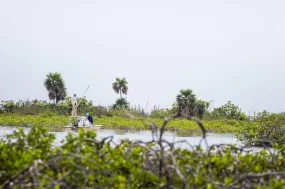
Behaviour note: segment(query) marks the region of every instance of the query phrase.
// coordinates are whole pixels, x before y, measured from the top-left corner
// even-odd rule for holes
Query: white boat
[[[76,131],[80,128],[81,128],[85,131],[92,130],[98,131],[96,130],[102,129],[103,126],[101,125],[96,125],[82,126],[78,126],[69,125],[62,127],[66,130],[72,130]]]
[[[76,124],[71,124],[70,122],[71,118],[69,121],[67,125],[63,127],[64,129],[69,130],[78,130],[79,128],[83,128],[85,130],[98,130],[102,128],[104,126],[100,125],[95,125],[91,124],[85,116],[81,116],[81,117],[77,119]]]

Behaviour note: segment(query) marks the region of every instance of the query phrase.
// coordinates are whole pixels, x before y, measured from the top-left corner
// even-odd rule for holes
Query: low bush
[[[278,114],[261,114],[256,117],[252,120],[250,124],[244,124],[238,133],[238,138],[245,143],[251,145],[258,145],[256,146],[265,145],[270,145],[270,143],[266,141],[272,141],[280,143],[285,143],[285,113],[282,113]]]

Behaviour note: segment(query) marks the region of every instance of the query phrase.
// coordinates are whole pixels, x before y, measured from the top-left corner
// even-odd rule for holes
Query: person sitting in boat
[[[84,114],[76,120],[74,125],[77,127],[91,126],[90,125],[90,123],[86,116]]]
[[[93,120],[92,116],[87,113],[86,112],[86,117],[91,124],[93,125]]]

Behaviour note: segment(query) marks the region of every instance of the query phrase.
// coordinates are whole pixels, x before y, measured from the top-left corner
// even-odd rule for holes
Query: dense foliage
[[[54,127],[62,127],[66,125],[68,121],[68,116],[58,116],[53,113],[43,113],[36,115],[29,115],[7,114],[0,114],[0,125],[15,126],[29,126],[29,127],[37,125],[43,126]],[[110,117],[102,116],[100,117],[94,117],[94,123],[97,125],[103,125],[105,129],[115,129],[130,130],[134,131],[139,130],[147,130],[151,128],[140,119],[134,119],[123,117],[114,116]],[[206,128],[209,132],[218,133],[229,133],[236,132],[240,129],[243,124],[248,124],[245,122],[239,122],[235,120],[217,120],[207,121],[203,121]],[[191,122],[181,119],[176,119],[169,122],[167,129],[170,131],[176,131],[179,133],[187,135],[199,134],[200,130],[198,126]],[[148,120],[160,125],[162,122],[162,120],[158,118],[153,118]]]
[[[123,109],[129,109],[129,104],[126,98],[118,98],[115,103],[114,103],[112,107],[113,107],[114,110]]]
[[[196,96],[191,89],[187,89],[185,90],[181,90],[179,94],[176,97],[176,104],[177,108],[181,108],[184,114],[191,116],[195,116],[201,119],[202,119],[204,114],[208,108],[210,104],[211,103],[200,100],[197,100],[197,98]]]
[[[241,120],[245,120],[246,118],[245,114],[241,112],[241,110],[238,106],[234,105],[231,101],[228,101],[226,104],[220,107],[216,108],[214,108],[214,111],[212,113],[213,116],[219,118],[232,119]]]
[[[51,113],[51,112],[57,115],[70,115],[71,113],[71,97],[66,97],[64,101],[65,102],[60,102],[56,104],[50,103],[46,101],[35,100],[29,101],[23,101],[21,100],[16,102],[11,100],[7,101],[1,101],[0,104],[0,113],[7,113],[14,114],[14,113],[22,115],[35,115],[43,113]],[[85,97],[81,98],[78,98],[78,101],[80,101],[80,103],[78,107],[78,112],[80,113],[89,112],[94,114],[96,110],[94,109],[98,109],[99,112],[100,110],[101,106],[94,106],[92,101],[88,101]]]
[[[260,114],[252,119],[250,124],[245,124],[239,132],[238,138],[246,143],[250,143],[252,145],[271,145],[269,141],[273,141],[279,143],[285,143],[285,113],[275,114],[270,114],[265,112],[261,114]],[[261,140],[263,141],[261,143],[260,140]]]
[[[98,117],[102,116],[113,117],[111,116],[127,117],[123,109],[127,109],[127,111],[139,117],[163,118],[170,115],[175,114],[178,110],[178,102],[174,103],[170,109],[165,108],[161,108],[154,106],[150,112],[146,112],[144,107],[140,106],[136,106],[130,107],[130,105],[125,98],[118,98],[115,104],[109,107],[97,105],[98,106],[93,105],[93,102],[86,99],[86,97],[78,98],[80,102],[78,109],[78,114],[86,113],[87,112],[92,115]],[[0,113],[15,113],[23,115],[36,115],[40,113],[52,112],[58,115],[71,115],[71,97],[66,97],[64,101],[57,104],[49,103],[45,101],[36,100],[28,101],[21,101],[16,102],[11,100],[9,101],[0,101]],[[189,100],[187,95],[186,96],[178,97],[183,105],[181,107],[184,112],[188,115],[197,117],[204,120],[216,120],[223,119],[248,120],[244,113],[241,113],[239,108],[229,102],[226,104],[218,108],[215,108],[212,112],[207,110],[209,106],[209,102],[207,102],[200,100],[196,100],[196,96],[193,105],[195,110],[192,110],[190,106],[186,105]]]
[[[193,147],[189,144],[189,149],[174,148],[172,143],[165,141],[160,137],[154,138],[154,140],[147,143],[126,140],[118,144],[112,144],[112,136],[99,141],[93,131],[84,133],[81,129],[76,136],[69,134],[61,146],[53,147],[54,135],[48,133],[44,127],[33,127],[27,135],[20,129],[0,140],[0,183],[3,188],[122,188],[195,188],[205,188],[209,189],[228,188],[285,189],[285,146],[275,146],[274,154],[266,150],[250,153],[241,148],[237,148],[233,146],[219,145],[211,146],[205,151],[199,147]],[[166,126],[166,122],[161,125]]]

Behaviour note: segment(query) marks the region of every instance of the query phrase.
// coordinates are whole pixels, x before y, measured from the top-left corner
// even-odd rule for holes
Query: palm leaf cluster
[[[50,100],[55,100],[56,103],[60,102],[58,101],[63,101],[67,95],[65,84],[65,83],[60,73],[54,72],[56,73],[50,73],[46,75],[46,78],[44,82],[44,85],[48,92],[48,96]]]
[[[125,99],[127,98],[118,98],[113,106],[113,109],[119,109],[123,108],[124,109],[128,109],[129,108],[129,104],[127,100]]]
[[[113,90],[118,94],[120,94],[121,99],[122,98],[122,94],[125,94],[126,95],[128,91],[128,85],[127,87],[128,82],[127,82],[126,78],[121,78],[123,79],[117,78],[116,79],[116,80],[112,85]]]
[[[196,100],[196,96],[193,92],[192,90],[188,89],[184,90],[182,90],[181,89],[180,94],[177,95],[176,99],[178,107],[182,110],[183,113],[190,116],[194,116],[194,112]]]
[[[197,98],[196,96],[191,89],[184,89],[186,90],[182,90],[179,92],[181,93],[176,96],[176,102],[178,106],[178,107],[182,112],[184,114],[191,116],[196,116],[202,119],[202,117],[205,112],[208,108],[210,104],[211,103],[200,100],[197,100]]]

